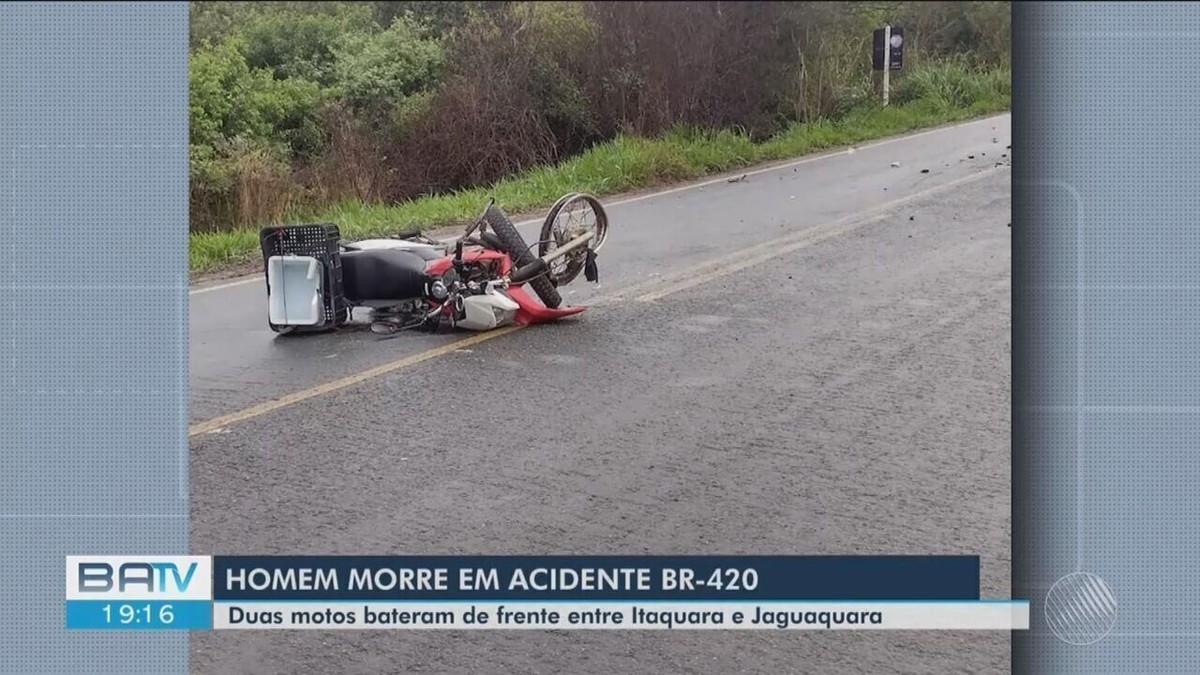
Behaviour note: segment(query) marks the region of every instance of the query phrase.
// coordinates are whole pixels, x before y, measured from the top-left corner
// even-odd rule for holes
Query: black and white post
[[[872,62],[874,70],[882,71],[881,84],[881,90],[883,105],[888,105],[890,94],[890,70],[900,70],[903,59],[903,27],[894,27],[889,24],[882,28],[874,29]]]
[[[889,95],[890,75],[891,61],[890,57],[891,53],[891,26],[887,24],[884,28],[884,36],[882,86],[882,104],[886,107],[889,103]]]

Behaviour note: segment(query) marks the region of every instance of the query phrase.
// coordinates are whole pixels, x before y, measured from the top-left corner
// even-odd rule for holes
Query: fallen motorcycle
[[[492,199],[460,238],[447,243],[420,234],[354,242],[343,241],[335,223],[270,226],[259,231],[268,295],[268,325],[277,333],[322,331],[355,325],[355,308],[367,311],[366,323],[375,334],[391,335],[403,329],[453,327],[479,331],[512,324],[525,325],[547,322],[582,312],[583,306],[563,307],[559,289],[583,274],[588,281],[598,281],[596,254],[606,240],[608,221],[601,203],[590,195],[575,193],[564,195],[551,209],[542,226],[535,254],[509,219]]]

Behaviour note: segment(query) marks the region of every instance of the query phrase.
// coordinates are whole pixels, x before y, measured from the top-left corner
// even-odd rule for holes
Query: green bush
[[[327,87],[336,84],[338,55],[342,44],[356,41],[379,30],[370,7],[362,3],[341,5],[335,13],[284,11],[263,14],[252,19],[238,31],[240,49],[250,67],[268,69],[277,79],[298,78],[314,82]]]
[[[274,147],[284,154],[311,154],[320,150],[321,135],[316,112],[322,99],[322,89],[315,83],[295,78],[276,80],[269,71],[250,68],[240,50],[241,40],[230,40],[216,47],[200,49],[191,56],[189,67],[189,112],[191,121],[190,140],[191,145],[218,149],[225,142],[241,137]]]
[[[335,51],[336,59],[333,72],[338,93],[346,102],[359,109],[374,107],[394,108],[402,105],[408,97],[433,89],[439,80],[445,54],[439,39],[423,37],[416,22],[404,15],[396,18],[388,29],[374,34],[360,34],[343,39]]]
[[[318,115],[323,96],[318,84],[297,78],[276,80],[270,71],[250,68],[241,52],[241,39],[229,39],[214,47],[207,46],[194,52],[190,58],[189,79],[191,214],[195,229],[247,224],[266,214],[278,214],[290,204],[289,165],[293,158],[318,156],[323,150],[323,135]]]

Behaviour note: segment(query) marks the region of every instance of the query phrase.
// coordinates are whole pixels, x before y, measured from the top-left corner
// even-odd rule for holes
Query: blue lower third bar
[[[110,629],[127,630],[150,629],[206,630],[212,628],[213,603],[208,600],[145,601],[127,600],[66,600],[66,628],[71,629]]]

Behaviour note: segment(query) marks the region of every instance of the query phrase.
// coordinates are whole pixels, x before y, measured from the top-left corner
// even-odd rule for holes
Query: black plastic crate
[[[344,323],[349,313],[343,290],[343,277],[339,243],[340,233],[338,225],[331,223],[268,226],[260,229],[260,246],[262,251],[265,277],[267,272],[267,262],[270,257],[288,255],[313,257],[320,261],[324,269],[323,291],[324,295],[324,322],[322,326],[302,327],[308,330],[327,328]]]

